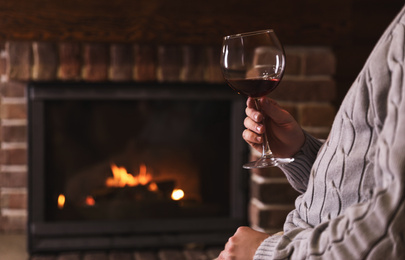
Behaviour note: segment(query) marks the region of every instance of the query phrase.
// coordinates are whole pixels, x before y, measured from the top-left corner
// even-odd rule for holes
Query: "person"
[[[265,128],[270,137],[270,144],[274,153],[278,156],[285,157],[294,156],[294,162],[280,167],[293,187],[302,193],[296,200],[295,209],[288,214],[282,232],[271,235],[256,231],[248,227],[240,227],[228,241],[217,259],[225,260],[252,259],[256,260],[283,259],[405,259],[405,99],[405,5],[383,34],[373,50],[357,78],[350,88],[337,113],[327,140],[318,140],[302,130],[292,116],[267,97],[261,98],[262,111],[256,111],[252,99],[247,99],[244,140],[259,151],[262,140],[260,136]],[[270,118],[265,127],[261,124],[264,114]]]

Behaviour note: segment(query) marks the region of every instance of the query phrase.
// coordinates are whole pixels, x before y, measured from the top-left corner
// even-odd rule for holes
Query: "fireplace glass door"
[[[245,182],[240,164],[244,161],[245,147],[241,139],[243,112],[243,101],[224,85],[145,84],[141,85],[103,84],[34,83],[29,86],[30,210],[31,250],[51,250],[55,248],[46,239],[67,239],[71,245],[74,237],[82,239],[89,236],[108,237],[135,235],[139,238],[146,234],[156,237],[166,234],[215,233],[226,227],[231,231],[245,220]],[[95,234],[93,229],[106,230]],[[129,229],[122,230],[125,222]],[[114,243],[113,247],[120,247],[119,243]],[[93,247],[101,246],[93,242]]]

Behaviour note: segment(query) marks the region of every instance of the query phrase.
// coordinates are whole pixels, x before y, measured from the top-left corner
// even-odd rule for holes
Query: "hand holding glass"
[[[270,93],[277,87],[284,73],[285,65],[285,57],[284,50],[276,35],[273,30],[265,30],[232,35],[224,37],[221,58],[221,68],[226,82],[236,91],[249,97],[254,98],[257,110],[261,111],[260,98]],[[243,167],[246,169],[271,167],[289,163],[293,161],[293,158],[277,158],[272,154],[267,137],[266,130],[263,135],[263,143],[262,156],[259,160],[245,164]],[[265,120],[267,120],[263,112],[263,125],[266,126]]]

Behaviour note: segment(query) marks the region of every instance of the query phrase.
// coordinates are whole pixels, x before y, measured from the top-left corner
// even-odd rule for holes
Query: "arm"
[[[260,152],[262,148],[261,146],[262,140],[261,135],[264,131],[264,127],[261,123],[263,118],[263,112],[271,119],[266,121],[270,124],[267,127],[269,134],[274,137],[270,140],[273,152],[278,155],[289,157],[294,154],[295,161],[283,169],[296,189],[301,191],[305,190],[310,168],[322,143],[309,135],[302,130],[292,116],[273,101],[267,98],[261,98],[262,112],[256,110],[252,99],[248,99],[247,103],[245,125],[247,129],[243,132],[243,139]],[[234,259],[252,259],[258,247],[267,239],[267,241],[272,240],[277,241],[281,236],[282,232],[269,236],[268,234],[254,230],[248,227],[240,227],[228,241],[217,260]],[[290,176],[289,172],[293,173]]]
[[[404,67],[405,59],[404,51],[405,41],[404,19],[405,8],[399,17],[403,21],[397,26],[391,26],[378,45],[355,84],[355,93],[351,93],[351,99],[345,104],[349,107],[358,108],[353,111],[343,111],[342,116],[339,121],[348,123],[351,119],[346,112],[354,116],[355,120],[363,120],[363,128],[367,129],[376,140],[369,149],[373,152],[364,152],[367,157],[352,163],[364,164],[367,174],[374,175],[374,183],[371,196],[362,202],[352,203],[339,215],[328,220],[324,219],[318,224],[311,226],[303,221],[297,209],[290,213],[285,224],[285,232],[283,236],[269,237],[261,244],[256,252],[254,260],[271,259],[405,259],[405,226],[404,222],[405,216],[405,158],[404,154],[405,146],[405,71]],[[336,154],[350,151],[343,149],[354,148],[341,146]],[[361,172],[344,172],[345,176],[351,175],[356,176]],[[343,140],[350,140],[351,136],[342,136]],[[345,184],[342,188],[351,187],[351,182]],[[323,173],[314,171],[315,176]],[[338,157],[332,156],[330,162]],[[349,155],[346,159],[353,157]]]
[[[315,160],[319,150],[324,142],[321,140],[315,138],[304,131],[305,139],[305,143],[301,148],[294,156],[294,162],[280,166],[280,169],[283,171],[292,187],[296,190],[302,193],[306,191],[308,183],[310,171]]]
[[[245,125],[246,129],[243,133],[243,139],[260,153],[262,148],[261,145],[263,141],[261,136],[266,129],[269,137],[269,141],[272,152],[277,156],[282,157],[294,157],[294,162],[280,167],[286,175],[291,185],[299,192],[304,192],[307,186],[310,170],[318,152],[323,142],[314,138],[301,129],[301,128],[295,120],[287,111],[283,109],[274,101],[268,98],[261,98],[262,111],[257,111],[254,104],[253,99],[249,98],[247,102]],[[262,123],[264,113],[271,120],[267,120],[268,125],[264,127]]]

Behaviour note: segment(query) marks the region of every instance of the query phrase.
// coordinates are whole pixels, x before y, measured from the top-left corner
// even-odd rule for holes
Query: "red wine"
[[[236,91],[247,96],[253,97],[255,98],[264,96],[268,94],[274,90],[278,84],[279,83],[279,79],[274,79],[255,78],[253,79],[241,79],[227,80],[228,85]]]

